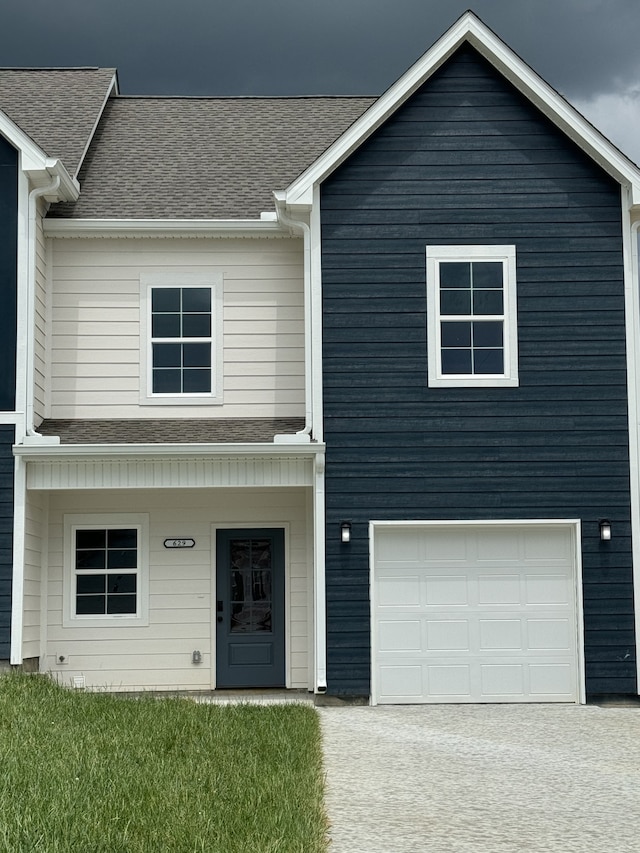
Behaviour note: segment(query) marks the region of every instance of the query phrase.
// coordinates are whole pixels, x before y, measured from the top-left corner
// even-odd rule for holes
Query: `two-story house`
[[[468,12],[381,98],[196,99],[122,97],[113,85],[106,91],[77,163],[77,186],[39,203],[25,255],[25,291],[17,317],[19,400],[7,417],[6,470],[15,483],[14,520],[6,525],[13,540],[11,662],[33,659],[67,684],[116,690],[287,687],[383,702],[578,701],[600,693],[637,694],[634,568],[639,571],[637,395],[638,301],[636,232],[640,202],[640,171],[474,16]],[[10,154],[21,149],[0,126]]]

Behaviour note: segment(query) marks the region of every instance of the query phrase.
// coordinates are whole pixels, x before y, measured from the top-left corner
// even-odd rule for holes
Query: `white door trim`
[[[374,581],[375,557],[375,533],[377,529],[405,527],[471,527],[488,526],[501,527],[546,526],[563,527],[571,530],[574,553],[575,579],[575,596],[577,631],[578,700],[581,705],[586,703],[585,663],[584,654],[584,623],[582,582],[581,519],[576,519],[476,519],[472,520],[370,520],[369,525],[369,566],[371,654],[371,686],[370,705],[377,705],[377,686],[374,662],[377,654],[377,648],[375,632],[376,591]]]

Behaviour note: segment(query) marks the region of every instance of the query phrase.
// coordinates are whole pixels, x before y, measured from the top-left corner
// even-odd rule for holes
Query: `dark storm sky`
[[[0,66],[37,66],[101,65],[118,67],[121,91],[126,94],[242,95],[335,94],[380,94],[399,76],[469,7],[527,62],[586,115],[633,159],[640,160],[640,0],[319,0],[60,0],[0,0]]]

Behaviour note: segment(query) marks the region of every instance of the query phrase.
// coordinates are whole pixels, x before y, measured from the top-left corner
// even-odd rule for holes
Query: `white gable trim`
[[[310,207],[313,202],[313,186],[326,178],[442,65],[465,40],[474,47],[552,121],[619,182],[632,186],[632,204],[640,204],[640,169],[626,157],[561,96],[541,78],[484,24],[469,10],[394,84],[340,137],[305,171],[286,189],[286,204]]]
[[[11,144],[22,153],[22,166],[23,170],[28,171],[32,169],[41,169],[46,168],[47,160],[51,160],[45,152],[1,110],[0,113],[0,134]]]
[[[66,200],[71,201],[77,199],[79,192],[79,184],[68,172],[59,159],[49,157],[41,148],[4,113],[0,110],[0,133],[20,154],[20,169],[29,177],[32,187],[44,186],[50,184],[52,178],[60,177],[60,187],[52,197],[44,196],[50,201]]]

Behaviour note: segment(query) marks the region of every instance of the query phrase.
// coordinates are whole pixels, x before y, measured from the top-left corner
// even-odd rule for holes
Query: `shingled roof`
[[[52,419],[43,421],[38,428],[39,433],[48,436],[59,436],[62,444],[80,444],[84,445],[182,443],[190,444],[233,443],[272,443],[276,434],[294,434],[304,428],[304,419],[294,418],[281,418],[203,419],[179,419],[97,420],[60,420]]]
[[[73,218],[198,219],[257,219],[262,211],[274,210],[272,191],[285,188],[374,102],[375,98],[351,97],[253,98],[167,98],[120,96],[109,100],[79,175],[81,193],[78,201],[53,206],[48,216]]]
[[[56,69],[42,69],[0,68],[0,109],[49,156],[61,159],[69,174],[76,177],[84,153],[100,115],[105,101],[114,83],[115,69],[91,68]]]

